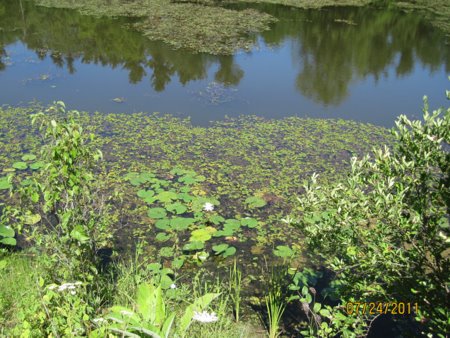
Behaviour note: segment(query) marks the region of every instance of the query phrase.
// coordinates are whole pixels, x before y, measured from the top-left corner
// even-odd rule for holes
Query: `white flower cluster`
[[[76,287],[82,285],[82,282],[78,281],[74,283],[66,283],[59,285],[53,284],[49,286],[48,287],[49,290],[54,290],[55,288],[58,292],[62,292],[66,290],[71,291],[69,292],[73,295],[77,294],[76,293],[75,289],[78,288]]]
[[[205,311],[201,312],[194,311],[193,321],[194,320],[204,323],[210,323],[215,322],[219,319],[213,311],[210,315],[209,313]]]

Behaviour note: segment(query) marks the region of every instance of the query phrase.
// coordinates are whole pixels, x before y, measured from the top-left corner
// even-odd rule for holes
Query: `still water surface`
[[[138,33],[125,27],[128,19],[97,18],[79,15],[76,11],[38,7],[28,1],[2,0],[0,4],[0,104],[24,104],[34,99],[46,103],[62,99],[69,107],[87,111],[120,112],[156,111],[185,117],[190,116],[193,124],[200,125],[229,116],[252,114],[273,118],[289,116],[301,116],[351,119],[391,127],[398,114],[405,113],[412,117],[420,117],[423,94],[428,95],[432,109],[446,105],[445,90],[450,88],[450,39],[426,23],[420,16],[396,11],[367,8],[331,8],[320,10],[302,10],[270,5],[261,5],[256,7],[280,19],[270,30],[254,37],[257,46],[250,52],[240,52],[232,56],[216,56],[204,54],[194,54],[184,50],[175,50],[166,44],[148,40]]]

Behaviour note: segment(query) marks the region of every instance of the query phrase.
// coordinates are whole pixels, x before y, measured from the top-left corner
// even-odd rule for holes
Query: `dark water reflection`
[[[192,117],[194,124],[205,124],[209,121],[246,113],[275,118],[293,115],[319,117],[340,117],[391,126],[395,117],[401,113],[419,116],[422,95],[427,94],[433,106],[445,105],[444,92],[450,85],[447,76],[450,72],[450,45],[443,35],[424,22],[420,16],[389,10],[379,10],[372,8],[333,8],[321,10],[301,10],[269,5],[257,5],[261,9],[281,19],[270,30],[255,37],[259,45],[252,52],[220,57],[174,49],[162,43],[149,41],[138,33],[124,27],[129,22],[125,19],[98,18],[83,16],[74,11],[36,7],[30,1],[2,0],[0,6],[0,103],[15,104],[36,99],[46,102],[61,98],[73,107],[89,110],[129,112],[136,111],[159,111]]]

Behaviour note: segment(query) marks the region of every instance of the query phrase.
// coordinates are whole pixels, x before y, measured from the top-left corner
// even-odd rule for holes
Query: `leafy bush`
[[[449,192],[450,174],[450,109],[436,111],[430,114],[426,98],[423,121],[411,121],[405,116],[400,116],[393,132],[397,141],[392,151],[387,147],[374,151],[374,157],[366,156],[360,160],[353,158],[351,162],[351,173],[346,182],[324,187],[317,184],[317,175],[313,175],[312,181],[304,186],[306,192],[299,198],[301,217],[294,221],[306,237],[306,242],[313,258],[334,272],[334,289],[343,304],[352,300],[363,302],[407,302],[419,304],[415,318],[422,323],[422,330],[443,337],[448,332],[450,314],[448,306],[449,298],[449,224],[450,196]]]
[[[50,267],[54,278],[59,281],[79,279],[92,280],[97,271],[99,263],[98,250],[107,245],[111,236],[109,226],[111,220],[105,198],[98,193],[98,184],[93,173],[93,166],[102,156],[100,151],[95,149],[87,142],[93,140],[93,135],[86,136],[82,127],[76,122],[77,111],[66,112],[64,102],[57,102],[46,111],[31,115],[32,123],[39,125],[44,144],[41,153],[40,165],[31,173],[19,176],[20,207],[22,214],[21,220],[26,226],[25,230],[35,242],[38,248],[51,258]],[[24,156],[25,160],[32,158]]]

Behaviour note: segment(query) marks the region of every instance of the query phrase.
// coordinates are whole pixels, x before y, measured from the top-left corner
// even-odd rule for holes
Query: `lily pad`
[[[31,161],[36,159],[36,155],[32,154],[27,154],[23,155],[21,159],[24,161]]]
[[[172,202],[172,201],[177,199],[178,198],[178,194],[174,192],[170,191],[164,191],[155,196],[156,199],[164,203],[167,203]]]
[[[216,255],[220,255],[224,257],[225,258],[234,255],[236,251],[236,248],[228,245],[229,244],[219,244],[221,245],[216,245],[212,247],[212,248]]]
[[[251,196],[246,199],[245,202],[249,208],[259,208],[263,207],[267,204],[265,200],[259,197],[255,196]]]
[[[174,203],[166,206],[166,210],[172,212],[176,213],[177,214],[182,214],[186,212],[187,211],[187,207],[184,205],[180,203]]]
[[[13,168],[20,170],[24,170],[27,169],[28,166],[27,163],[23,162],[16,162],[12,164]]]
[[[253,228],[257,227],[258,223],[258,221],[257,220],[253,218],[248,217],[246,218],[241,219],[241,225],[243,226],[247,226],[249,228]]]
[[[155,194],[153,190],[146,190],[142,189],[137,192],[138,197],[139,197],[143,199],[145,199],[145,198],[154,196],[154,194]]]
[[[200,242],[205,242],[211,239],[213,233],[217,231],[215,228],[211,227],[206,227],[206,228],[194,230],[191,234],[190,241],[193,242],[197,241]]]
[[[44,162],[38,161],[39,162],[35,162],[31,164],[30,163],[30,168],[33,170],[37,170],[41,168],[45,165]]]
[[[168,219],[161,219],[157,221],[156,220],[155,227],[162,230],[166,230],[170,228],[170,220]]]
[[[188,218],[176,217],[170,220],[170,224],[171,228],[177,231],[179,231],[186,230],[190,225],[194,224],[195,220],[192,218]]]
[[[281,246],[277,246],[275,250],[273,252],[276,256],[284,258],[291,257],[294,255],[294,251],[288,246],[280,245]]]
[[[11,185],[8,180],[8,177],[0,177],[0,190],[6,190],[11,188]]]
[[[159,219],[166,217],[167,213],[165,209],[163,208],[150,208],[148,211],[148,215],[150,218]]]
[[[183,250],[188,251],[193,251],[200,250],[204,248],[204,243],[202,242],[189,242],[183,246]]]
[[[156,240],[160,242],[164,242],[170,239],[171,237],[171,235],[163,232],[159,233],[155,236],[155,238]]]

